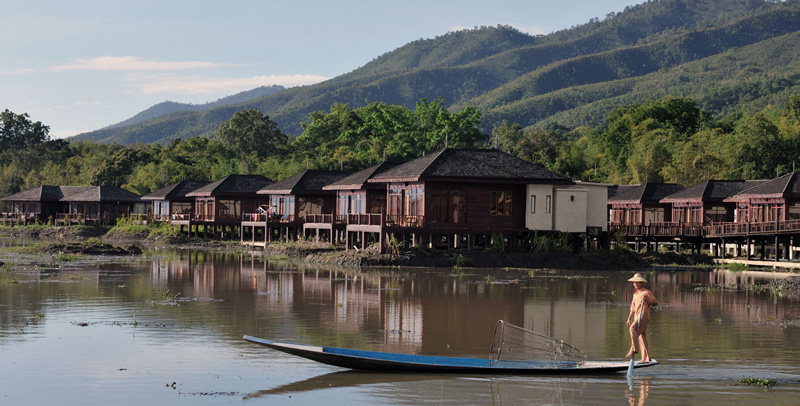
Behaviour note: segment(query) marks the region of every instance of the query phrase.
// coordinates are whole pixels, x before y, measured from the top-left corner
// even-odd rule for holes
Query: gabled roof
[[[95,186],[80,192],[71,194],[61,199],[62,201],[75,202],[115,202],[136,203],[141,202],[141,198],[139,195],[117,187],[111,186]]]
[[[330,184],[323,186],[323,190],[353,190],[364,189],[368,184],[368,180],[381,173],[396,166],[396,163],[387,162],[383,162],[350,175]],[[374,186],[378,186],[378,184],[373,184]]]
[[[754,186],[744,190],[737,194],[724,200],[726,201],[739,201],[757,198],[800,198],[800,184],[797,172],[792,172],[774,179],[762,182]]]
[[[482,182],[543,183],[572,184],[571,180],[559,174],[555,173],[506,153],[498,150],[470,150],[446,148],[437,152],[421,157],[383,172],[368,180],[369,183],[382,182],[404,182],[426,180],[452,180]]]
[[[764,182],[763,180],[707,180],[672,194],[661,200],[662,203],[670,203],[686,201],[721,202],[725,199],[735,195],[744,190],[758,185]]]
[[[626,187],[621,190],[618,189],[616,195],[608,199],[609,203],[657,203],[662,199],[669,195],[675,193],[684,189],[683,185],[666,183],[647,183],[638,185],[625,185],[633,187]]]
[[[338,171],[312,170],[308,169],[285,179],[262,188],[256,193],[261,194],[331,194],[335,192],[323,190],[324,186],[341,179],[347,175]]]
[[[634,188],[640,186],[638,185],[613,185],[608,188],[608,199],[610,199],[616,196],[617,195],[622,194]]]
[[[43,202],[53,202],[60,201],[63,197],[93,188],[93,186],[54,186],[42,185],[42,186],[24,191],[20,192],[16,194],[0,198],[0,200],[7,201],[20,201]]]
[[[261,175],[239,175],[233,174],[227,176],[186,194],[187,197],[202,197],[222,195],[227,196],[250,196],[255,195],[258,190],[275,182]]]
[[[152,192],[142,197],[145,200],[172,200],[186,198],[187,194],[207,185],[212,182],[207,181],[187,180],[183,180]]]

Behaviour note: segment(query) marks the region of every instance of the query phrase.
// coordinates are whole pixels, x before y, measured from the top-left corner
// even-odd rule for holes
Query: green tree
[[[267,116],[254,109],[244,109],[235,113],[232,118],[220,125],[215,132],[216,137],[225,145],[236,153],[244,154],[255,152],[258,157],[265,157],[280,152],[287,145],[288,137],[282,133],[278,125]]]
[[[23,150],[44,142],[48,140],[49,127],[44,125],[40,122],[32,122],[27,113],[20,114],[16,114],[6,109],[0,115],[0,151],[19,150]]]

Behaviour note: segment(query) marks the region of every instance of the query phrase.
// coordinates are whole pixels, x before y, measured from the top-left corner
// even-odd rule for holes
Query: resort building
[[[250,231],[250,244],[271,242],[273,236],[283,239],[294,239],[300,234],[307,217],[312,221],[317,221],[321,215],[334,213],[336,194],[334,190],[324,190],[323,187],[344,177],[344,173],[337,171],[313,170],[305,170],[299,173],[275,183],[263,187],[256,192],[260,199],[269,204],[262,204],[259,210],[249,212],[242,220],[242,231],[240,235],[241,240],[245,242],[246,229]]]
[[[2,221],[12,224],[30,224],[36,221],[44,224],[51,220],[54,225],[75,224],[114,224],[120,216],[132,214],[142,214],[146,212],[146,207],[139,195],[117,187],[107,186],[42,186],[2,198],[0,200],[10,202],[12,211],[4,215]]]
[[[275,182],[261,175],[242,175],[232,174],[206,185],[186,194],[187,197],[194,198],[194,210],[190,219],[178,218],[172,220],[172,224],[184,227],[190,236],[202,232],[204,236],[210,234],[224,237],[226,232],[230,235],[238,233],[243,219],[243,214],[255,212],[258,207],[266,202],[265,196],[256,194],[259,190]]]
[[[146,200],[151,201],[150,213],[155,221],[187,220],[191,218],[195,204],[195,198],[186,196],[187,194],[209,184],[210,181],[183,180],[150,193],[142,197],[142,200]]]

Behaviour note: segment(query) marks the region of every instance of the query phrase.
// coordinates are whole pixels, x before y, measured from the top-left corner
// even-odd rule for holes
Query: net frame
[[[578,348],[559,339],[542,334],[515,325],[500,319],[496,325],[492,337],[492,342],[490,350],[490,364],[494,366],[503,361],[541,361],[556,365],[560,365],[572,367],[586,364],[587,356]]]

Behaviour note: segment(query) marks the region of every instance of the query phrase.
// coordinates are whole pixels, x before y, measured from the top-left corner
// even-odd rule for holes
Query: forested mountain
[[[263,86],[221,98],[216,101],[202,104],[192,104],[167,101],[157,104],[137,114],[131,118],[115,124],[106,127],[103,129],[111,129],[129,126],[157,118],[161,116],[177,112],[210,110],[214,108],[239,104],[270,95],[285,89],[283,86],[277,85]]]
[[[800,1],[728,0],[657,0],[626,8],[621,12],[545,36],[530,36],[505,26],[479,28],[449,33],[433,39],[418,40],[380,56],[360,68],[317,85],[289,89],[238,104],[198,111],[176,112],[131,125],[104,129],[73,137],[77,140],[120,143],[151,142],[166,143],[175,138],[211,135],[218,126],[240,109],[254,108],[270,116],[287,135],[301,134],[300,122],[308,121],[309,113],[329,110],[334,103],[349,103],[353,108],[375,101],[412,108],[418,100],[442,98],[446,106],[455,111],[474,105],[482,112],[481,128],[487,133],[504,120],[527,127],[556,123],[568,127],[599,125],[611,110],[627,104],[641,103],[668,95],[693,98],[701,108],[716,114],[728,113],[731,108],[757,110],[800,89],[800,49],[797,45],[800,34]]]

